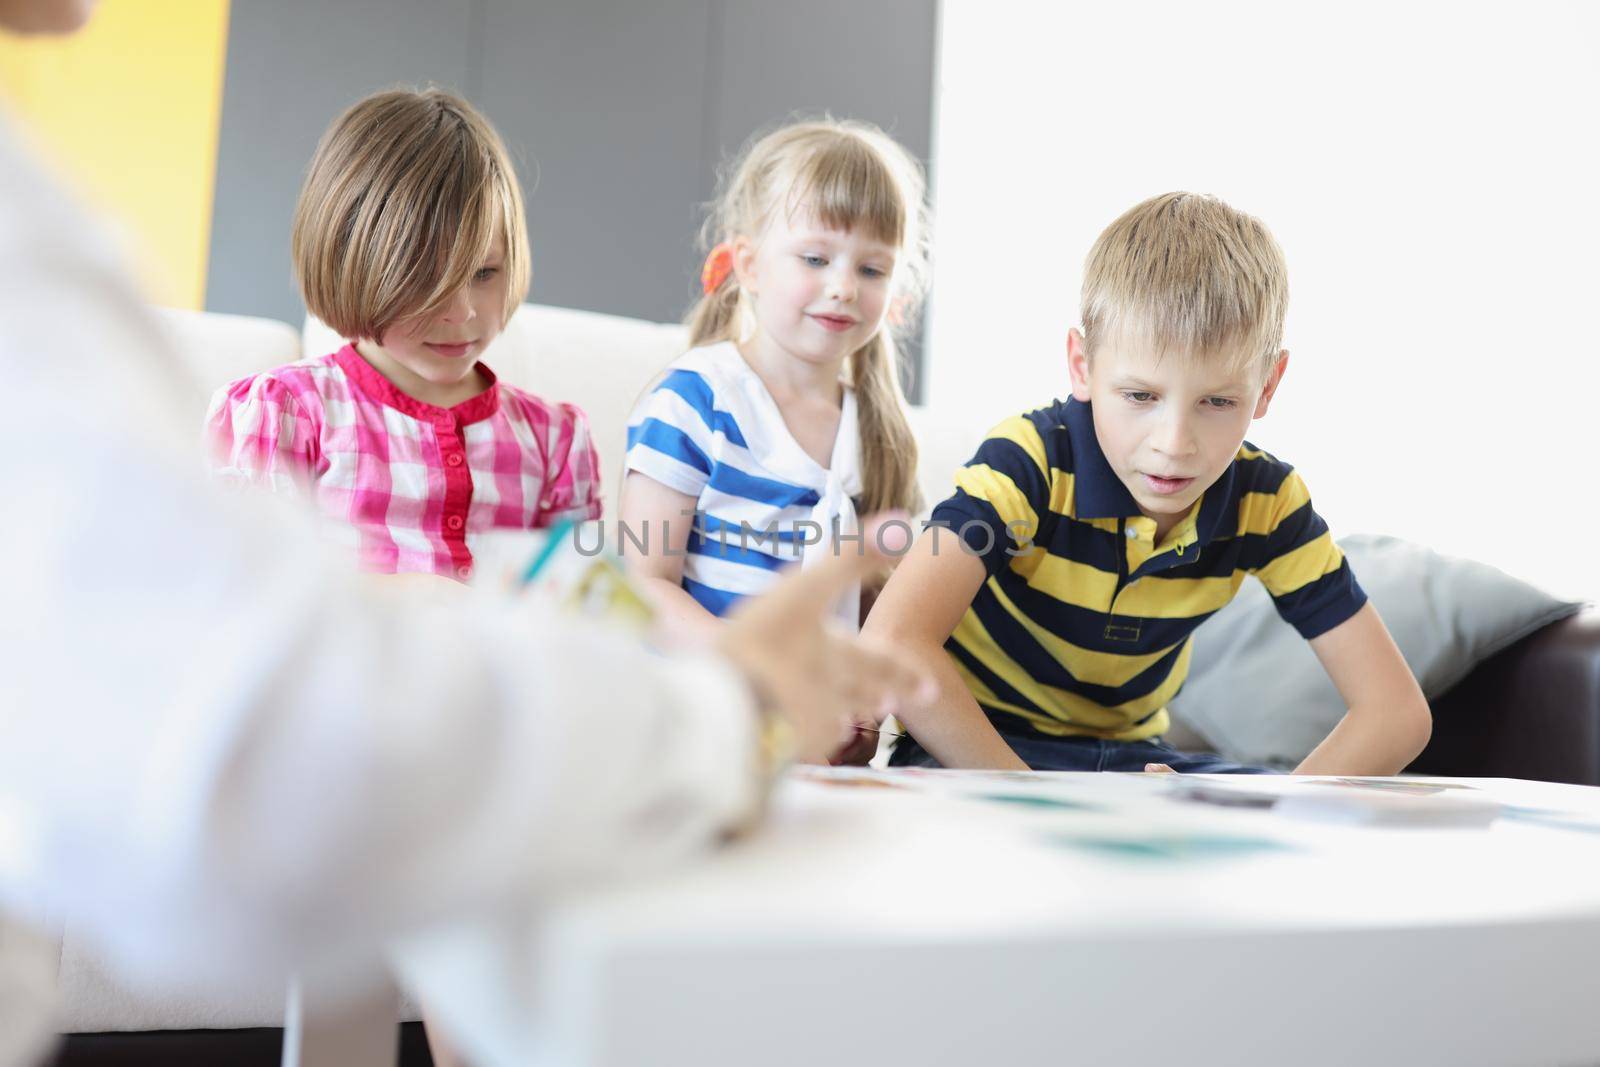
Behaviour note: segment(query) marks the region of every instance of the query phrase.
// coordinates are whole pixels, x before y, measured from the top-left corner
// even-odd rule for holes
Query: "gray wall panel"
[[[934,80],[935,4],[930,0],[808,0],[804,3],[743,3],[738,0],[721,0],[714,132],[716,151],[734,153],[755,130],[772,126],[798,111],[809,115],[827,111],[838,117],[869,120],[883,127],[926,163],[929,151]]]
[[[473,62],[469,52],[472,0],[341,0],[335,5],[313,0],[235,0],[231,12],[206,305],[209,310],[269,316],[298,324],[305,313],[290,274],[288,247],[293,208],[308,162],[323,131],[337,114],[364,94],[399,83],[429,83],[464,91]]]
[[[531,4],[510,0],[489,0],[486,23],[482,102],[524,170],[534,271],[531,299],[538,302],[664,320],[677,319],[685,309],[688,277],[695,269],[689,238],[695,228],[700,188],[709,8],[708,0],[668,0],[646,4],[631,0]]]
[[[806,0],[433,0],[235,0],[232,9],[207,297],[209,309],[299,321],[304,311],[289,277],[288,234],[294,199],[317,139],[336,113],[367,92],[397,83],[435,83],[461,91],[481,107],[502,132],[522,172],[533,246],[533,301],[661,320],[678,319],[690,302],[699,274],[694,242],[703,204],[713,193],[716,167],[754,132],[799,111],[865,118],[889,128],[921,158],[928,154],[932,112],[935,0]]]

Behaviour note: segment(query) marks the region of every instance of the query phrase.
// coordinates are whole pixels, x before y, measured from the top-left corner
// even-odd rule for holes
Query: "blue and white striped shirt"
[[[859,530],[852,497],[861,492],[858,427],[854,394],[845,387],[842,414],[829,469],[824,469],[794,440],[772,395],[731,342],[691,350],[670,365],[636,407],[629,421],[626,472],[637,471],[674,490],[697,498],[697,510],[684,561],[682,586],[713,615],[721,616],[740,599],[767,589],[785,565],[825,558],[835,528],[849,534]],[[859,602],[858,592],[841,600],[839,617],[854,625]],[[650,551],[659,551],[662,531],[650,530]],[[690,516],[672,516],[670,522],[690,522]]]

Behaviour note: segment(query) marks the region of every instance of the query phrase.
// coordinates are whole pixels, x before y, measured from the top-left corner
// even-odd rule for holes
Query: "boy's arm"
[[[1295,770],[1296,774],[1391,775],[1399,773],[1424,749],[1431,734],[1431,712],[1420,688],[1373,605],[1369,602],[1349,619],[1308,642],[1349,708],[1341,721]]]
[[[663,638],[699,640],[712,638],[717,632],[717,619],[682,587],[683,566],[698,498],[677,491],[636,470],[626,473],[619,504],[620,523],[650,549],[646,554],[618,530],[619,549],[628,571],[640,580],[640,588],[658,614],[657,632]]]
[[[995,730],[970,693],[943,647],[987,577],[983,560],[965,550],[958,535],[934,526],[926,531],[897,566],[863,627],[863,637],[894,646],[913,657],[939,685],[939,698],[927,705],[898,712],[909,733],[945,767],[1028,769]]]

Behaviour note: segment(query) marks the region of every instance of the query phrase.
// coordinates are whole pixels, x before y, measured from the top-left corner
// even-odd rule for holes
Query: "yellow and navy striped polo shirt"
[[[1367,599],[1294,469],[1245,442],[1226,471],[1160,544],[1154,544],[1155,520],[1144,516],[1098,446],[1090,404],[1071,399],[1002,422],[956,476],[956,493],[933,510],[931,523],[949,527],[985,562],[989,577],[945,646],[978,702],[1001,731],[1136,740],[1161,735],[1170,726],[1166,708],[1187,677],[1192,631],[1231,600],[1248,574],[1257,575],[1283,618],[1310,640],[1355,615]],[[950,550],[963,550],[946,536],[937,534]]]

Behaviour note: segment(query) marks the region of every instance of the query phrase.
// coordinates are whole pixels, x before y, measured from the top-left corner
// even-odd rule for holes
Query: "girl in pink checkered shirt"
[[[308,496],[350,536],[362,568],[382,573],[422,572],[466,580],[472,575],[474,538],[492,530],[541,528],[560,518],[598,519],[601,507],[599,467],[584,414],[573,405],[553,403],[499,381],[480,358],[527,294],[529,253],[521,194],[509,156],[494,129],[469,104],[450,93],[433,90],[381,92],[360,101],[335,121],[317,149],[298,203],[291,240],[295,272],[307,309],[349,341],[339,350],[235,381],[214,395],[206,422],[214,467],[224,478]]]

